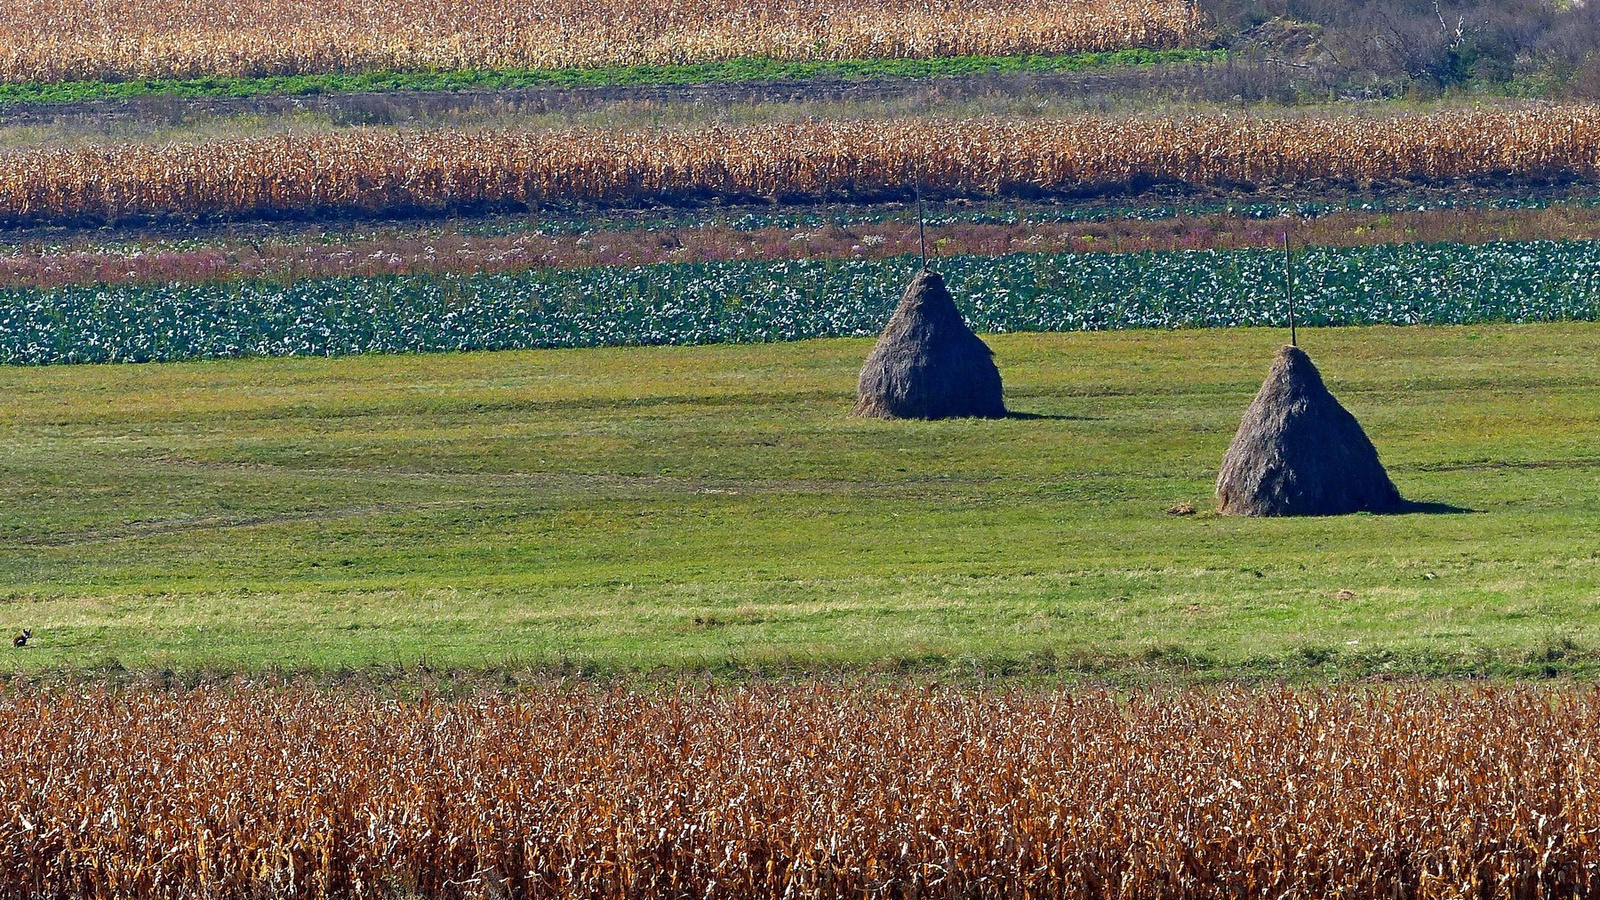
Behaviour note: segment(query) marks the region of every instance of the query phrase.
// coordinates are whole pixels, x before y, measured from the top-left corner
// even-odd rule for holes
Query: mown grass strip
[[[924,59],[851,60],[789,62],[766,59],[746,59],[700,64],[504,71],[375,72],[241,78],[153,79],[148,80],[0,84],[0,103],[66,103],[161,96],[179,98],[243,98],[260,96],[409,91],[475,91],[551,87],[656,86],[735,82],[833,79],[844,80],[965,76],[988,74],[1065,72],[1112,67],[1199,64],[1224,60],[1226,51],[1177,49],[1173,50],[1130,49],[1111,52],[1001,57],[979,56]]]
[[[1,367],[0,625],[35,632],[26,649],[0,652],[0,671],[48,672],[281,671],[384,679],[424,658],[436,673],[459,668],[558,674],[916,672],[1111,678],[1330,677],[1407,674],[1509,676],[1600,673],[1600,454],[1600,330],[1588,325],[1320,329],[1299,335],[1335,394],[1360,419],[1406,498],[1442,506],[1430,514],[1246,521],[1210,515],[1217,467],[1284,330],[1213,329],[990,336],[1015,419],[930,422],[867,421],[848,416],[870,338],[775,344],[225,361],[144,366]],[[1200,514],[1167,516],[1181,502]]]

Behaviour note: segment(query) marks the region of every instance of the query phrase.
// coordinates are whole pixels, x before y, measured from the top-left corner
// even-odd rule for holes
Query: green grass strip
[[[1600,329],[1588,325],[1320,330],[1300,336],[1336,395],[1360,419],[1406,498],[1475,512],[1248,520],[1210,516],[1217,467],[1285,331],[1237,329],[990,335],[1011,407],[1028,418],[902,422],[849,417],[869,338],[784,344],[230,361],[152,366],[0,367],[0,420],[6,423],[0,486],[0,616],[10,630],[34,629],[27,649],[0,651],[0,670],[137,678],[120,670],[349,674],[353,667],[403,666],[541,673],[779,675],[838,672],[1135,680],[1444,675],[1600,677],[1600,455]],[[1167,516],[1175,503],[1195,505],[1200,516]]]
[[[239,78],[153,79],[118,81],[0,84],[0,103],[62,103],[161,96],[184,98],[237,98],[276,95],[311,95],[328,93],[493,90],[542,87],[666,85],[787,80],[913,78],[988,74],[1067,72],[1103,68],[1207,63],[1224,60],[1226,51],[1129,49],[1116,52],[998,57],[982,56],[940,58],[786,62],[767,59],[745,59],[701,64],[502,71],[373,72]]]

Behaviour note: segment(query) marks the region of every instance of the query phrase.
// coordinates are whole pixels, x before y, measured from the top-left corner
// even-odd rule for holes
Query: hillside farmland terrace
[[[1593,187],[1600,154],[1600,111],[1586,104],[1519,101],[1512,90],[1389,107],[1320,96],[1305,108],[1205,104],[1260,68],[1231,68],[1235,48],[1191,4],[775,3],[754,8],[699,1],[667,4],[263,4],[19,4],[1,27],[11,86],[302,76],[449,78],[482,66],[490,78],[458,103],[446,89],[390,100],[369,95],[301,108],[292,96],[222,100],[38,101],[0,128],[0,352],[14,396],[4,527],[11,603],[43,628],[17,666],[31,672],[108,664],[323,669],[419,656],[438,622],[416,608],[453,591],[488,624],[448,650],[451,664],[670,670],[894,664],[938,669],[972,657],[1007,671],[1048,650],[1050,673],[1137,673],[1145,657],[1210,674],[1316,670],[1320,659],[1362,673],[1588,671],[1582,552],[1551,535],[1584,520],[1586,506],[1499,521],[1492,606],[1535,564],[1579,579],[1528,582],[1552,608],[1508,608],[1476,644],[1447,626],[1414,641],[1272,629],[1256,644],[1229,618],[1223,636],[1113,629],[1066,638],[1049,617],[962,637],[973,618],[936,598],[972,588],[980,618],[1008,591],[1054,596],[1065,568],[1038,545],[967,587],[944,581],[993,529],[915,505],[933,482],[885,485],[868,473],[899,470],[897,455],[828,468],[770,447],[849,446],[861,423],[835,422],[868,336],[880,327],[919,248],[908,203],[920,190],[930,201],[929,250],[971,319],[1000,349],[1008,383],[1033,419],[1005,420],[1000,443],[1052,464],[1015,477],[1001,460],[944,460],[994,528],[1056,533],[1016,502],[1074,470],[1094,481],[1067,492],[1133,506],[1069,511],[1057,526],[1165,531],[1169,505],[1205,505],[1214,456],[1258,372],[1246,366],[1224,381],[1167,369],[1158,383],[1138,373],[1160,352],[1191,361],[1269,352],[1276,335],[1213,328],[1281,325],[1287,314],[1279,242],[1288,232],[1298,247],[1300,318],[1332,344],[1372,359],[1374,333],[1397,355],[1380,394],[1402,394],[1443,357],[1465,366],[1491,334],[1521,405],[1585,379],[1571,357],[1600,311]],[[805,494],[801,519],[868,521],[891,507],[921,510],[927,530],[953,524],[972,541],[931,545],[899,597],[935,608],[923,632],[862,643],[878,615],[828,610],[883,595],[896,568],[860,558],[829,561],[796,541],[802,524],[762,518],[794,497]],[[866,86],[808,98],[803,77],[732,104],[711,86],[685,94],[523,93],[504,103],[486,83],[519,72],[592,72],[605,85],[619,66],[704,66],[692,79],[770,65],[926,61],[932,69],[854,70]],[[1506,427],[1533,494],[1464,485],[1452,473],[1501,461],[1502,450],[1472,442],[1401,456],[1441,541],[1478,507],[1517,511],[1589,463],[1563,442],[1548,460]],[[1162,428],[1176,455],[1129,453],[1074,432],[1157,383],[1207,422]],[[709,602],[686,619],[623,610],[593,645],[504,618],[567,593],[597,608],[642,587],[649,607],[694,595]],[[500,374],[464,389],[465,407],[388,399],[341,396],[368,377],[428,386],[460,365]],[[834,573],[825,591],[740,574],[734,532]],[[247,627],[228,610],[267,594],[299,615],[336,595],[352,615],[334,631]],[[439,433],[501,434],[501,415],[573,417],[579,431],[497,438],[482,452],[433,439]],[[747,447],[722,430],[666,433],[648,410],[696,411],[704,405],[766,435]],[[1511,414],[1479,377],[1426,395],[1482,424]],[[162,596],[191,611],[199,632],[141,634],[125,616]],[[154,378],[153,405],[105,433],[90,411]],[[566,372],[573,386],[506,398],[496,385],[525,383],[517,367]],[[554,517],[537,540],[514,514],[496,539],[500,492]],[[1068,81],[1027,82],[1035,64],[1069,70],[1078,51],[1114,51]],[[1200,569],[1272,574],[1245,548],[1230,545]],[[772,620],[746,607],[794,592],[822,605]],[[707,508],[709,530],[691,536],[666,513],[686,497]],[[1378,530],[1419,526],[1398,516],[1339,537],[1351,560]],[[416,453],[374,448],[361,429],[413,436]],[[1295,583],[1321,597],[1360,566]],[[690,390],[697,367],[748,390]],[[1186,78],[1205,85],[1180,103],[1148,102]],[[261,424],[222,396],[252,396],[271,412]],[[940,425],[915,432],[947,449],[965,441]],[[224,566],[167,555],[196,542]],[[1087,371],[1115,372],[1086,395],[1071,385]],[[1560,417],[1548,409],[1527,429],[1548,439]],[[1055,460],[1040,448],[1054,441],[1090,454]],[[755,456],[790,474],[755,482]],[[73,362],[174,363],[83,371]],[[1097,365],[1053,373],[1062,351]],[[505,555],[463,564],[474,541]],[[1204,592],[1251,594],[1255,576]],[[433,561],[416,569],[390,549],[403,546]],[[835,529],[854,546],[876,543],[850,526]],[[1438,553],[1394,563],[1409,574]],[[784,405],[791,380],[813,385]]]
[[[747,900],[853,897],[1102,900],[1546,900],[1600,896],[1600,532],[1600,5],[1538,0],[660,0],[0,0],[0,629],[0,895],[0,899]],[[1385,514],[1255,519],[1216,511],[1217,470],[1293,314],[1300,345],[1372,441],[1404,502]],[[995,356],[1008,416],[911,422],[851,416],[861,363],[924,254]]]

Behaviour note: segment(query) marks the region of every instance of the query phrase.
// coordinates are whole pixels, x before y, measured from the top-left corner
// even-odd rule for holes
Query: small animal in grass
[[[14,636],[12,643],[14,648],[21,648],[25,647],[28,641],[32,636],[31,629],[24,629]]]

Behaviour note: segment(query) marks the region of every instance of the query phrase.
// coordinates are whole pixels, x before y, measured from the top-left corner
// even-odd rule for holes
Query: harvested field
[[[905,210],[890,209],[873,218],[739,224],[726,215],[698,221],[610,221],[600,216],[577,227],[561,218],[454,223],[392,224],[370,229],[264,225],[260,234],[237,235],[229,224],[199,238],[188,225],[109,244],[93,231],[63,242],[56,232],[0,249],[0,288],[103,284],[158,284],[264,279],[287,282],[310,278],[425,274],[512,273],[545,268],[578,269],[685,262],[883,259],[918,253],[918,229]],[[936,213],[926,229],[927,241],[940,257],[989,256],[1036,252],[1119,253],[1276,247],[1286,229],[1298,244],[1327,247],[1360,247],[1390,244],[1480,244],[1542,240],[1600,241],[1600,205],[1559,204],[1529,209],[1418,209],[1323,212],[1307,219],[1283,212],[1231,211],[1054,220],[1050,208],[1026,210],[1009,222]]]
[[[820,3],[791,0],[754,5],[723,0],[683,0],[646,4],[607,0],[541,0],[532,4],[495,0],[453,3],[412,0],[374,5],[353,0],[280,0],[244,5],[218,0],[15,0],[0,27],[0,81],[35,82],[170,77],[291,75],[329,72],[542,69],[709,62],[754,57],[785,60],[1044,54],[1188,45],[1204,37],[1200,12],[1189,0],[1077,0],[1070,2],[983,0],[826,0]]]
[[[1117,117],[1082,116],[1034,121],[1019,119],[849,121],[640,131],[576,128],[539,132],[396,131],[368,129],[167,145],[32,148],[0,154],[0,221],[109,221],[152,216],[241,217],[330,212],[442,211],[489,206],[760,198],[802,199],[901,196],[919,173],[925,188],[940,194],[978,196],[1096,191],[1154,182],[1231,187],[1329,182],[1349,184],[1489,178],[1578,179],[1600,173],[1600,107],[1569,106],[1495,110],[1454,110],[1416,115]]]
[[[741,688],[647,691],[540,688],[521,694],[412,702],[303,689],[9,691],[0,701],[1,777],[11,787],[0,821],[0,896],[488,897],[704,897],[887,896],[1221,898],[1363,896],[1427,898],[1587,896],[1600,888],[1600,803],[1591,787],[1600,776],[1600,693],[1593,688],[1222,689],[1175,692],[971,692],[935,688],[757,685]]]

